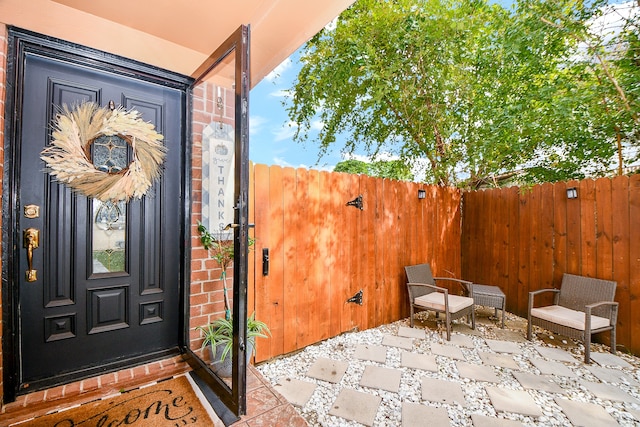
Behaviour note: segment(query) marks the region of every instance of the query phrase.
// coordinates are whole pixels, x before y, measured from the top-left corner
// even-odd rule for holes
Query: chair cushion
[[[559,305],[553,305],[551,306],[532,308],[531,311],[531,316],[539,318],[554,323],[579,330],[585,330],[585,312],[573,310]],[[593,330],[608,327],[610,324],[609,319],[592,315],[591,318],[591,329]]]
[[[414,304],[425,308],[445,312],[444,293],[438,292],[432,292],[430,293],[414,299]],[[448,295],[449,303],[449,309],[450,313],[455,313],[472,305],[474,301],[472,298],[454,295]]]

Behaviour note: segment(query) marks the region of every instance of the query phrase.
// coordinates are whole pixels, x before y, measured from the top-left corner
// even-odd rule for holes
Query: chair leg
[[[532,338],[532,328],[531,317],[529,314],[528,318],[527,333],[527,340],[529,340],[529,342]]]
[[[585,349],[585,364],[590,364],[590,352],[591,334],[589,333],[585,333],[584,343]]]
[[[475,330],[475,308],[473,307],[471,311],[471,317],[472,329]]]
[[[611,331],[610,338],[610,351],[612,354],[616,354],[617,350],[616,337],[616,328],[615,325]]]
[[[451,335],[450,315],[446,315],[446,327],[447,341],[450,341]]]
[[[413,328],[414,326],[414,309],[413,305],[410,305],[410,327]]]

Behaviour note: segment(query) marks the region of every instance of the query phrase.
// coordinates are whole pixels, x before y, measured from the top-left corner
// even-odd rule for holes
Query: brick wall
[[[7,42],[7,29],[4,24],[0,24],[0,194],[2,194],[4,170],[4,122],[5,100],[6,93],[5,89],[6,85],[6,64]],[[0,400],[2,400],[3,392],[3,382],[2,349],[0,346]],[[2,318],[0,315],[0,339],[2,335]],[[2,312],[2,308],[1,287],[0,290],[0,312]],[[1,264],[2,248],[0,244],[0,262]],[[2,226],[2,217],[0,214],[0,226]],[[0,234],[0,242],[2,238]]]
[[[193,90],[192,156],[192,213],[191,234],[192,254],[191,265],[190,332],[191,348],[195,350],[201,347],[202,339],[199,332],[194,330],[195,327],[205,325],[216,319],[224,316],[223,284],[220,279],[221,269],[217,262],[211,258],[200,242],[197,226],[197,221],[202,219],[203,184],[202,137],[204,128],[211,123],[220,121],[220,114],[216,112],[215,98],[217,86],[207,82],[202,82]],[[228,286],[232,289],[232,268],[228,268]],[[228,123],[231,119],[225,116],[224,121]],[[229,110],[231,106],[225,104],[225,110]],[[226,96],[225,99],[231,100],[233,96]]]

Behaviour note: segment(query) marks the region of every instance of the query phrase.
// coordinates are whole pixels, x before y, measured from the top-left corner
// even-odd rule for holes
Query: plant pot
[[[233,360],[232,352],[228,354],[225,360],[221,361],[222,354],[226,345],[218,344],[214,352],[211,345],[208,346],[210,359],[210,366],[213,372],[220,377],[224,377],[226,378],[231,377],[233,366],[232,367]],[[246,359],[247,366],[250,362],[251,357],[254,351],[254,342],[250,339],[247,344]]]

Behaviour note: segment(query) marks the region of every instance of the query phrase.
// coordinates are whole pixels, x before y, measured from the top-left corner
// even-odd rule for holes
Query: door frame
[[[15,141],[21,141],[20,127],[16,125],[21,121],[22,103],[20,90],[24,75],[25,54],[33,54],[130,78],[150,82],[179,90],[184,98],[181,106],[185,123],[181,131],[180,191],[181,195],[180,222],[180,241],[188,242],[191,197],[190,192],[191,173],[189,165],[191,160],[190,113],[189,88],[193,78],[101,51],[14,27],[9,27],[6,76],[5,125],[4,150],[5,156],[2,195],[2,322],[2,344],[4,403],[14,401],[19,393],[20,346],[19,315],[19,272],[14,261],[19,259],[21,247],[20,230],[16,228],[18,216],[20,180],[19,176],[21,147]],[[125,367],[167,357],[171,354],[178,354],[184,346],[185,335],[179,333],[178,347],[157,353],[108,365],[106,372],[103,366],[84,372],[39,383],[37,388],[44,389],[64,382],[86,378]],[[185,244],[180,247],[179,285],[179,329],[183,330],[186,314],[184,308],[186,281],[189,276],[190,246]],[[36,390],[30,387],[29,392]]]

